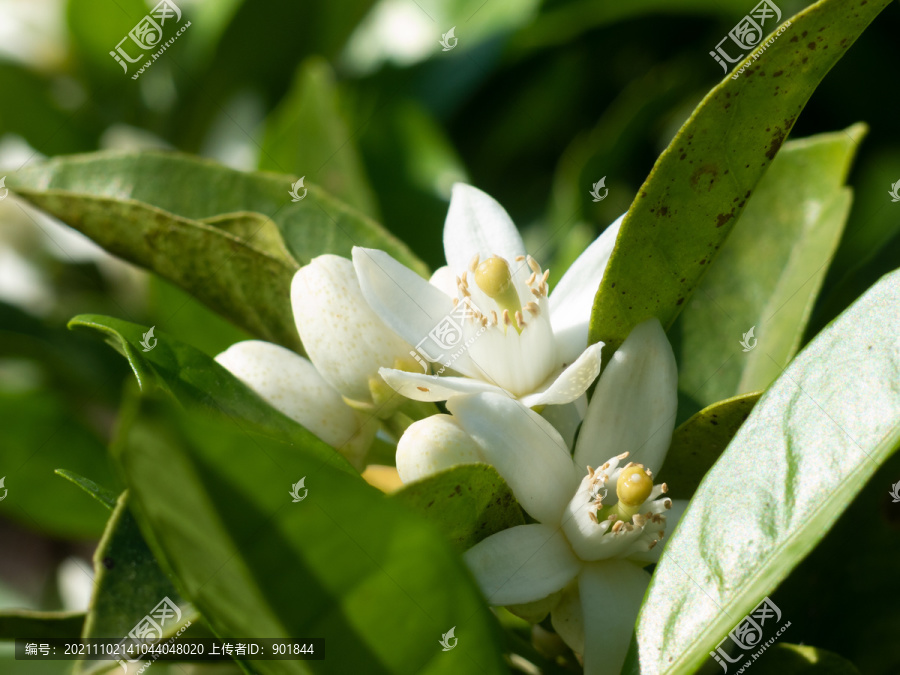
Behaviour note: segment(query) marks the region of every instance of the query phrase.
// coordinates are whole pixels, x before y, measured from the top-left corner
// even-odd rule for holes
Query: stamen
[[[536,274],[540,274],[541,270],[536,260],[529,255],[525,257],[529,266]]]
[[[528,279],[527,278],[526,284],[530,286],[535,280],[536,276],[536,272],[532,272]]]
[[[476,253],[471,260],[469,264],[469,270],[475,273],[479,263],[480,256]]]
[[[520,262],[524,260],[525,260],[525,256],[521,255],[515,257],[515,261]]]

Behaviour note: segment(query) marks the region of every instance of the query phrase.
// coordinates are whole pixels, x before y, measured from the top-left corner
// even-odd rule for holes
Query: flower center
[[[507,261],[499,256],[491,256],[476,266],[474,273],[475,282],[483,292],[497,303],[499,309],[503,311],[505,316],[521,314],[521,306],[517,290],[513,281]],[[516,321],[515,328],[520,334],[523,327]]]
[[[598,469],[588,468],[588,473],[568,508],[571,517],[564,520],[563,527],[576,553],[584,560],[595,560],[613,557],[624,557],[653,548],[665,534],[665,512],[673,506],[669,498],[658,499],[667,491],[666,483],[653,486],[652,473],[641,465],[630,462],[622,468],[618,465],[628,456],[627,452],[612,458]],[[615,482],[617,501],[613,504],[604,504],[613,482]]]

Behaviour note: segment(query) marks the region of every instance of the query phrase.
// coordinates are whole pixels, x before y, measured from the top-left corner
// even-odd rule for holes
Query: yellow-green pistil
[[[618,500],[616,507],[619,514],[623,519],[630,519],[648,498],[653,488],[653,480],[641,465],[633,465],[622,470],[617,480],[616,489]]]
[[[513,283],[509,266],[506,260],[497,256],[492,256],[479,263],[474,272],[475,281],[479,288],[489,297],[495,301],[503,312],[505,318],[509,316],[515,317],[516,313],[520,313],[522,308],[517,291]],[[510,322],[506,321],[507,325],[512,324],[519,334],[522,329],[519,325],[519,321]]]

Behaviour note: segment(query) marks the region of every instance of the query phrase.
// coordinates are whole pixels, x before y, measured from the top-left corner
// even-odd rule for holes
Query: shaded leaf
[[[469,574],[440,531],[369,486],[322,460],[323,453],[336,454],[317,440],[294,446],[197,414],[189,415],[170,406],[145,404],[144,414],[113,449],[134,496],[138,521],[156,551],[176,573],[184,589],[217,634],[256,637],[318,636],[331,646],[325,661],[250,661],[253,671],[262,674],[316,672],[418,673],[507,672],[499,653],[500,638],[493,618]],[[451,652],[442,653],[439,639],[454,625],[460,644]],[[301,502],[292,501],[290,486],[305,476],[305,494]]]
[[[888,2],[883,0],[856,5],[832,0],[822,0],[791,18],[792,25],[759,56],[746,72],[736,79],[727,78],[708,94],[662,154],[635,199],[624,222],[616,246],[595,299],[591,321],[590,342],[604,341],[608,351],[617,349],[634,325],[654,315],[668,328],[697,287],[819,82]]]
[[[85,612],[71,612],[55,611],[49,612],[26,610],[5,610],[0,613],[0,639],[12,640],[18,638],[24,638],[36,640],[54,638],[76,639],[80,637],[85,618]]]
[[[670,497],[680,499],[690,499],[703,478],[726,448],[761,396],[761,391],[731,398],[714,404],[703,409],[679,426],[673,433],[672,441],[660,478],[668,484]]]
[[[58,469],[53,472],[79,487],[111,511],[115,507],[118,497],[115,493],[100,485],[93,481],[78,474],[64,469]]]
[[[139,345],[146,328],[116,318],[93,315],[80,315],[70,320],[69,325],[73,330],[87,331],[99,334],[115,349],[126,357],[134,372],[141,390],[146,393],[158,388],[172,396],[183,406],[200,406],[225,416],[237,424],[250,423],[270,434],[291,442],[302,443],[312,442],[315,437],[308,431],[273,408],[211,357],[162,333],[157,333],[157,345],[146,353]],[[323,461],[333,461],[335,466],[357,477],[357,472],[337,453],[331,449],[324,450],[321,443],[316,442],[311,446]]]
[[[180,621],[174,614],[161,625],[164,638],[169,638],[189,621],[193,622],[199,619],[199,614],[178,592],[170,579],[160,568],[153,554],[145,542],[129,509],[129,496],[124,492],[118,500],[103,537],[94,554],[94,590],[83,628],[82,638],[126,638],[129,632],[165,598],[169,598],[181,611]],[[115,661],[103,660],[99,661],[77,661],[75,673],[107,671],[118,667]]]
[[[704,405],[737,394],[767,388],[798,350],[814,303],[844,227],[850,204],[851,190],[843,186],[853,154],[865,131],[865,125],[856,125],[845,130],[787,142],[773,162],[713,265],[671,330],[677,342],[680,388]],[[753,327],[755,333],[748,343],[752,349],[742,351],[741,336]]]
[[[297,71],[291,89],[267,119],[259,163],[259,169],[302,175],[361,212],[377,218],[375,197],[366,179],[355,143],[355,135],[347,126],[340,107],[333,73],[327,61],[318,56],[302,62]]]
[[[419,512],[438,526],[460,551],[465,551],[492,534],[525,522],[520,508],[512,492],[501,477],[491,465],[477,464],[453,467],[418,481],[406,485],[393,495],[394,499]]]

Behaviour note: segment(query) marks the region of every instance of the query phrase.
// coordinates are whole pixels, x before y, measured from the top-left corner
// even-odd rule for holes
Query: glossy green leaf
[[[27,610],[5,610],[0,613],[0,640],[11,640],[17,638],[24,638],[37,640],[52,638],[72,638],[76,639],[80,637],[85,618],[84,612],[47,612]]]
[[[179,594],[172,581],[160,568],[153,554],[147,546],[129,509],[129,496],[124,492],[118,500],[103,537],[94,553],[94,590],[83,628],[82,638],[123,638],[166,597],[181,611],[180,621],[174,614],[161,625],[164,639],[170,637],[188,622],[195,622],[200,618],[198,612]],[[118,667],[114,661],[78,661],[75,673],[100,672]]]
[[[848,660],[832,652],[811,646],[778,642],[766,650],[758,662],[754,662],[753,672],[762,675],[860,675],[860,671]]]
[[[73,411],[52,391],[39,389],[21,393],[0,392],[0,420],[3,466],[0,477],[5,479],[0,496],[5,495],[0,504],[0,515],[14,520],[26,528],[40,530],[58,537],[75,539],[97,537],[102,533],[109,512],[52,475],[61,465],[79,473],[93,476],[107,485],[116,485],[107,457],[106,445],[99,433],[86,422],[83,411]]]
[[[845,130],[788,142],[775,158],[713,265],[671,330],[676,338],[680,388],[703,405],[737,394],[767,388],[799,349],[806,326],[830,261],[843,232],[850,204],[851,190],[843,186],[851,160],[865,132],[865,125],[856,125]],[[749,351],[739,342],[752,327],[755,333],[748,339]]]
[[[660,479],[667,483],[670,498],[690,499],[702,479],[726,448],[757,402],[762,393],[756,392],[721,401],[703,409],[675,429]]]
[[[141,390],[147,393],[158,387],[187,407],[198,405],[223,415],[239,426],[246,422],[253,424],[267,433],[291,442],[311,444],[312,452],[318,453],[322,461],[332,461],[335,466],[356,476],[357,472],[343,459],[331,449],[322,449],[321,443],[313,443],[315,437],[300,425],[278,412],[208,355],[161,332],[156,334],[157,342],[154,348],[146,352],[139,346],[146,328],[117,318],[92,315],[82,315],[72,319],[68,325],[74,330],[89,331],[101,336],[115,349],[126,357],[134,372]]]
[[[900,390],[897,386],[900,358],[897,340],[900,331],[900,270],[885,277],[809,344],[766,392],[712,470],[707,474],[669,541],[656,568],[637,625],[639,664],[632,659],[630,672],[644,675],[692,673],[711,658],[707,654],[812,550],[878,468],[900,446]]]
[[[262,172],[241,172],[206,160],[175,153],[149,151],[136,153],[100,153],[62,157],[24,168],[8,177],[7,186],[17,191],[74,193],[72,199],[105,198],[131,203],[136,201],[188,219],[196,220],[245,211],[260,213],[276,222],[290,253],[302,265],[319,255],[329,253],[349,257],[353,245],[382,249],[418,272],[426,274],[427,270],[405,245],[374,221],[336,199],[317,185],[304,182],[307,193],[301,201],[293,202],[290,194],[291,186],[298,177]],[[289,314],[289,304],[283,310]]]
[[[319,57],[313,57],[300,65],[290,90],[267,119],[259,163],[259,169],[302,175],[315,184],[319,185],[348,205],[372,217],[377,217],[375,197],[367,181],[355,143],[354,133],[347,125],[340,106],[333,73],[327,61]]]
[[[494,619],[461,560],[439,530],[378,491],[322,460],[322,452],[338,455],[316,440],[293,446],[257,433],[250,425],[238,430],[210,418],[147,402],[143,413],[113,450],[132,492],[139,523],[157,553],[177,575],[183,588],[217,634],[253,637],[320,637],[326,639],[327,659],[306,664],[316,673],[506,673],[499,651],[500,639]],[[251,661],[252,670],[263,675],[308,672],[300,661]],[[442,652],[439,640],[454,625],[459,642],[453,651]],[[291,486],[304,478],[304,495],[299,503],[291,498]]]
[[[478,464],[453,467],[423,479],[406,485],[392,496],[438,525],[448,539],[456,545],[458,550],[465,551],[483,539],[499,531],[525,523],[522,512],[513,494],[500,475],[489,465]]]
[[[116,504],[118,498],[115,493],[87,478],[68,470],[62,469],[57,469],[54,473],[64,478],[79,487],[109,510],[113,510]]]
[[[657,161],[630,208],[596,297],[591,320],[590,341],[607,343],[605,351],[617,349],[634,325],[654,315],[668,328],[698,286],[817,85],[874,18],[889,4],[887,0],[862,3],[822,0],[791,18],[792,25],[753,62],[737,79],[726,78],[706,96]]]
[[[258,337],[297,350],[302,349],[290,308],[289,291],[296,264],[272,256],[222,229],[177,216],[146,204],[124,199],[89,196],[52,188],[36,190],[21,189],[20,194],[36,206],[57,217],[94,240],[112,253],[155,272],[190,292],[206,304]]]

